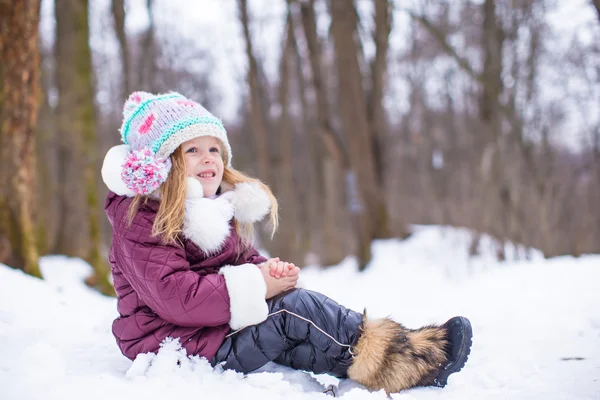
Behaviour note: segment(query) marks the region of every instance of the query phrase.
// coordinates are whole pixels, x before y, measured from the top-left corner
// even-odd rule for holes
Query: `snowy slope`
[[[392,399],[600,399],[600,256],[545,260],[535,252],[531,261],[495,263],[488,243],[482,243],[483,256],[471,260],[467,257],[468,231],[435,227],[418,227],[414,236],[404,242],[393,240],[374,243],[374,262],[364,274],[358,274],[352,259],[324,270],[308,267],[301,272],[304,287],[324,292],[345,305],[360,311],[366,307],[371,316],[390,315],[410,327],[439,322],[458,314],[470,317],[474,330],[474,344],[470,359],[463,371],[451,377],[447,388],[420,388],[392,395]],[[178,351],[176,341],[166,344],[159,354],[140,357],[133,363],[121,355],[110,332],[111,320],[116,316],[115,301],[92,292],[80,283],[89,271],[89,266],[79,260],[55,256],[43,258],[42,268],[46,281],[39,281],[0,264],[0,400],[57,399],[136,399],[155,400],[192,398],[299,399],[332,398],[322,393],[327,385],[334,384],[337,395],[345,399],[386,399],[384,392],[371,393],[352,383],[291,370],[271,364],[264,368],[265,372],[243,376],[230,371],[213,371],[205,360],[186,357]]]

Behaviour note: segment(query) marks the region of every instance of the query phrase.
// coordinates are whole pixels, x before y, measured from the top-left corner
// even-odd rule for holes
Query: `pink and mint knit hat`
[[[102,176],[109,189],[120,195],[148,194],[153,192],[166,180],[172,165],[169,156],[178,146],[187,141],[201,136],[211,136],[220,140],[223,145],[222,157],[225,165],[230,167],[232,154],[226,131],[221,121],[199,104],[175,92],[157,95],[139,91],[131,94],[124,105],[122,125],[120,129],[123,144],[110,149],[105,158],[102,169]]]

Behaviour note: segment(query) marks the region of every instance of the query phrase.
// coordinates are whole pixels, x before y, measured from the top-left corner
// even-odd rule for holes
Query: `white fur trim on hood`
[[[258,183],[254,182],[244,182],[236,185],[233,190],[225,192],[219,197],[229,200],[233,204],[235,217],[239,222],[256,222],[261,220],[269,213],[271,205],[270,200],[266,192],[262,189]]]
[[[184,235],[198,245],[206,254],[213,254],[219,251],[225,242],[230,232],[230,227],[229,222],[233,216],[233,205],[225,199],[218,198],[213,200],[208,198],[203,198],[203,189],[200,182],[196,178],[187,177],[187,188],[185,204],[185,211],[183,231]]]
[[[130,147],[124,144],[112,147],[107,153],[104,159],[101,171],[102,178],[108,189],[117,194],[123,196],[131,197],[135,196],[135,192],[128,188],[121,178],[122,167],[126,158],[130,153]]]
[[[202,185],[196,178],[187,177],[187,190],[185,204],[184,235],[198,245],[204,252],[209,254],[218,252],[225,242],[230,232],[229,221],[234,217],[241,222],[255,222],[260,220],[270,211],[270,201],[265,191],[256,183],[239,183],[231,190],[225,192],[215,199],[204,198]]]
[[[255,264],[244,264],[237,266],[223,266],[218,273],[224,276],[230,300],[230,305],[231,319],[229,323],[230,327],[235,330],[263,322],[268,317],[268,307],[265,299],[267,288],[261,271]]]

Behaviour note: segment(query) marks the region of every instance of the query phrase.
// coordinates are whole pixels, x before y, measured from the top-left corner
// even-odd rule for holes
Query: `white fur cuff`
[[[268,313],[268,307],[265,299],[266,293],[266,285],[260,269],[254,264],[244,264],[237,266],[227,266],[223,267],[219,270],[219,274],[224,275],[230,300],[230,305],[231,319],[229,323],[230,327],[235,330],[240,329],[247,326],[254,325],[266,320]]]

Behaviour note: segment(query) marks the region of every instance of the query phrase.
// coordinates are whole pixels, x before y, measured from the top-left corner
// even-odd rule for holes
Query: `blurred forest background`
[[[233,148],[233,166],[267,182],[280,201],[281,227],[273,242],[263,235],[260,245],[285,260],[333,265],[349,254],[357,254],[361,268],[368,266],[372,239],[409,236],[411,224],[437,224],[467,227],[474,232],[470,252],[477,255],[481,233],[496,238],[498,259],[505,258],[505,246],[513,242],[542,250],[547,257],[600,252],[600,0],[193,0],[0,0],[0,262],[38,276],[37,260],[43,254],[62,254],[87,259],[97,272],[88,282],[109,294],[107,255],[111,232],[102,207],[107,190],[98,172],[107,149],[118,143],[123,101],[134,89],[157,93],[175,90],[199,102],[224,120]],[[180,29],[184,21],[172,18],[188,9],[222,9],[226,17],[209,27],[192,21],[193,31]],[[582,17],[572,35],[565,36],[556,25],[573,14]],[[240,70],[224,70],[216,55],[241,65]],[[214,25],[230,26],[228,35],[215,34]],[[571,14],[560,15],[568,2]],[[164,10],[185,10],[177,15]]]

